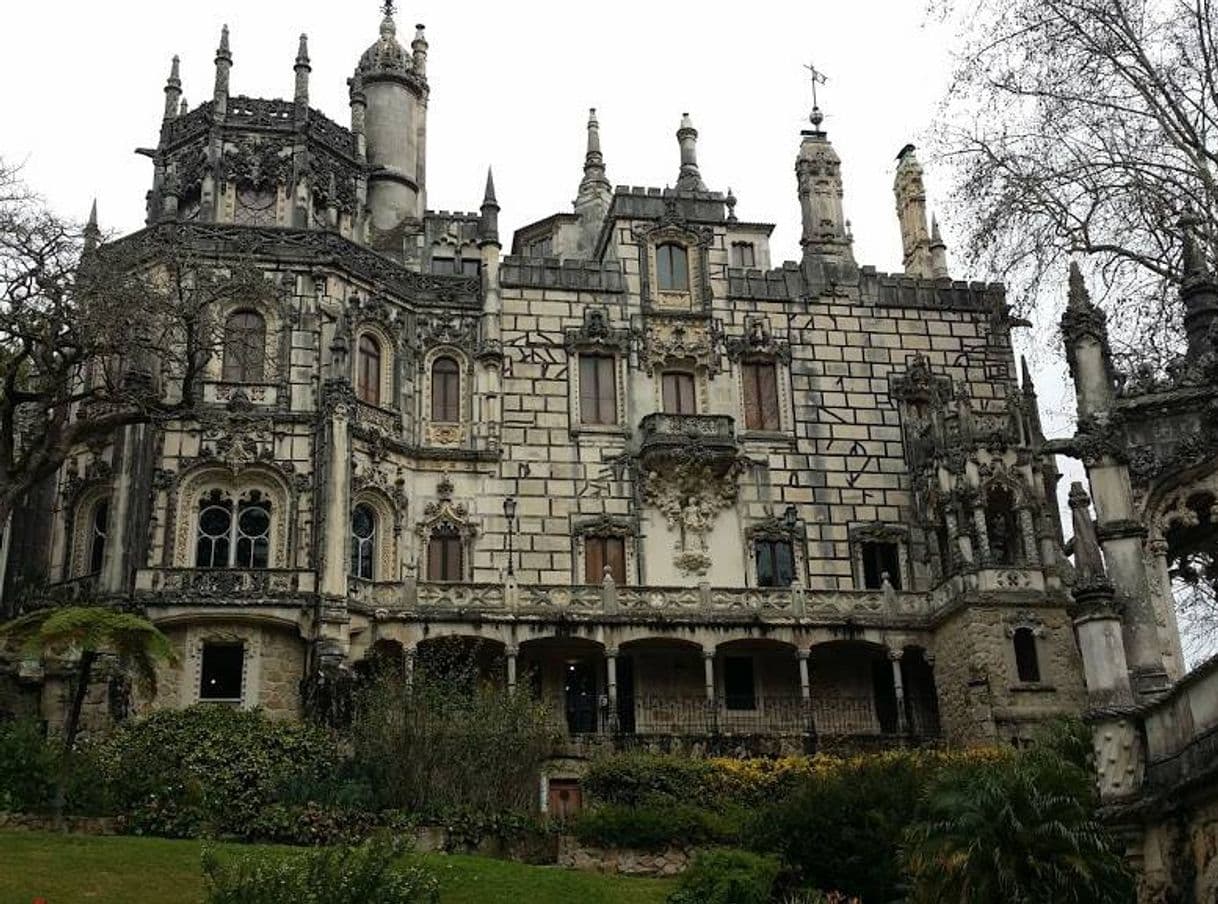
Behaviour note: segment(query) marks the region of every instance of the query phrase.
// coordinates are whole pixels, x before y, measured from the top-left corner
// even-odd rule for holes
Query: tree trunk
[[[63,743],[53,804],[53,816],[55,828],[61,831],[64,827],[64,809],[66,802],[66,788],[68,776],[71,765],[70,760],[79,728],[79,724],[84,702],[90,681],[92,668],[97,657],[97,652],[86,650],[81,653],[73,697],[64,727]]]

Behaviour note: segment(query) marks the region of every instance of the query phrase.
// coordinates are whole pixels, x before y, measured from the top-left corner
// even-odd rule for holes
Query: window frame
[[[376,580],[377,545],[379,538],[379,518],[376,509],[368,502],[360,502],[352,507],[351,516],[350,535],[351,547],[349,561],[349,574],[354,577],[366,580]],[[357,533],[355,523],[357,514],[362,511],[367,512],[371,527],[368,537],[362,537]],[[367,574],[364,568],[366,563]]]
[[[225,320],[222,348],[220,380],[226,383],[260,383],[266,381],[266,365],[267,319],[262,313],[252,308],[239,308],[229,313]],[[253,319],[257,325],[233,325],[240,319]]]
[[[902,590],[901,559],[900,543],[896,540],[872,539],[861,539],[859,543],[859,553],[862,573],[861,577],[862,589],[879,590],[883,588],[883,573],[889,574],[889,582],[895,590]],[[886,562],[885,550],[891,551],[891,560]],[[885,563],[893,566],[885,569]]]
[[[731,266],[741,269],[753,269],[757,267],[756,260],[756,243],[749,241],[737,241],[731,243],[731,253],[732,261]],[[749,259],[745,262],[745,250],[747,249]]]
[[[1007,486],[999,483],[987,487],[985,494],[984,516],[986,532],[987,565],[999,567],[1018,567],[1026,562],[1027,552],[1025,548],[1017,493]],[[996,555],[994,539],[997,533],[993,528],[1001,522],[1005,536],[1002,556]]]
[[[661,403],[662,413],[676,415],[696,415],[698,411],[697,390],[697,376],[694,372],[687,369],[672,368],[663,370],[660,375]],[[681,388],[688,384],[689,396],[689,410],[683,410],[684,395]],[[670,382],[673,387],[673,399],[676,405],[670,406],[670,395],[669,390]]]
[[[109,496],[104,496],[96,501],[91,508],[87,530],[89,539],[88,544],[88,560],[86,574],[93,575],[98,574],[103,570],[105,553],[108,540]],[[101,523],[99,528],[99,519]]]
[[[197,689],[197,698],[200,702],[224,704],[241,703],[244,699],[247,645],[245,641],[203,640],[199,650],[199,677]],[[214,696],[205,692],[209,674],[208,662],[210,650],[214,656],[219,649],[230,653],[235,650],[237,671],[236,682],[236,695]],[[227,663],[230,667],[235,663]]]
[[[619,586],[627,584],[627,550],[626,537],[619,534],[603,534],[591,533],[583,536],[584,556],[584,582],[589,585],[598,585],[604,582],[604,570],[608,566],[613,582]]]
[[[428,581],[436,583],[457,583],[465,580],[465,562],[466,556],[465,539],[458,529],[440,528],[432,531],[427,538],[427,563]],[[449,576],[454,560],[452,553],[455,549],[455,577]],[[436,575],[437,555],[438,548],[439,567],[440,575]]]
[[[234,500],[230,498],[203,498],[194,513],[195,534],[195,550],[193,567],[199,569],[262,570],[272,568],[271,543],[273,524],[273,507],[270,499],[258,491],[255,498]],[[214,509],[223,510],[229,522],[223,532],[205,533],[202,522],[204,513]],[[262,510],[266,518],[266,529],[256,534],[247,533],[242,524],[245,515],[252,510]],[[210,542],[209,564],[200,563],[200,553],[204,539]],[[223,542],[223,562],[217,563],[217,546]],[[243,543],[248,551],[248,555],[242,556]]]
[[[588,351],[578,353],[579,381],[579,404],[580,424],[587,426],[616,426],[619,422],[618,411],[617,360],[615,355],[603,352]],[[588,380],[590,372],[593,380]]]
[[[741,362],[742,403],[744,411],[745,430],[761,432],[779,432],[782,428],[782,407],[780,399],[778,366],[775,361],[754,359]],[[763,385],[768,378],[769,386]],[[760,424],[755,418],[761,416]]]
[[[370,331],[364,331],[359,334],[356,355],[356,396],[359,401],[375,407],[381,407],[384,360],[384,347],[380,338]]]
[[[1020,684],[1040,684],[1043,680],[1043,673],[1041,668],[1037,634],[1035,629],[1026,625],[1021,625],[1014,628],[1011,635],[1011,640],[1017,679]]]
[[[429,406],[430,422],[436,424],[461,424],[462,409],[461,364],[455,356],[447,353],[438,354],[431,362],[429,369],[430,393]],[[438,369],[443,365],[452,365],[452,371]],[[442,374],[444,378],[444,386],[436,377]],[[443,416],[449,414],[455,415],[451,418]],[[443,397],[451,394],[454,398]]]
[[[753,555],[756,583],[758,587],[789,589],[795,582],[796,575],[795,546],[790,537],[757,536],[753,541]],[[781,573],[778,553],[784,546],[787,559],[786,564],[789,570],[789,580],[785,583],[780,582]],[[772,578],[763,581],[762,562],[768,555],[768,569]]]
[[[656,273],[656,283],[658,291],[674,293],[688,293],[690,289],[689,249],[686,245],[675,241],[664,241],[655,245]]]

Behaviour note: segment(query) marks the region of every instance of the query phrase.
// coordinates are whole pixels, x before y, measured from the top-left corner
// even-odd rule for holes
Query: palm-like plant
[[[993,764],[951,771],[940,778],[926,796],[924,818],[906,832],[905,866],[912,885],[910,900],[918,904],[982,904],[999,900],[1013,904],[1117,904],[1132,900],[1130,882],[1112,842],[1096,820],[1093,786],[1087,770],[1048,749],[1026,753],[1014,763]]]
[[[131,613],[103,607],[68,606],[40,609],[0,626],[0,641],[11,639],[17,642],[28,652],[43,656],[78,656],[74,690],[62,736],[63,762],[65,770],[76,743],[83,706],[94,668],[100,657],[107,654],[114,655],[123,669],[133,674],[140,688],[153,694],[156,688],[156,666],[159,661],[176,662],[176,656],[168,639],[147,619]],[[54,805],[57,818],[62,815],[66,776],[61,768]]]

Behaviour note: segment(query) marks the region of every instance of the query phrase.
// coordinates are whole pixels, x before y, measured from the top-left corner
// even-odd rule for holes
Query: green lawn
[[[50,904],[77,904],[84,901],[100,904],[197,904],[203,899],[198,842],[148,838],[71,836],[42,833],[0,832],[0,904],[30,904],[38,896]],[[660,904],[673,886],[667,881],[596,876],[552,867],[537,867],[479,857],[430,855],[422,858],[441,878],[443,904],[500,904],[505,901],[532,904],[618,904]]]

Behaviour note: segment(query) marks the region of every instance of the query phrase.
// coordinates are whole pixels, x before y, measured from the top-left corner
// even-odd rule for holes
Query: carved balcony
[[[644,470],[652,470],[684,463],[706,464],[717,474],[728,470],[736,460],[739,452],[733,418],[725,415],[709,415],[654,413],[642,418],[639,431],[639,459]]]
[[[135,596],[146,604],[159,605],[295,605],[312,598],[317,589],[314,571],[301,569],[143,568],[136,571]]]

